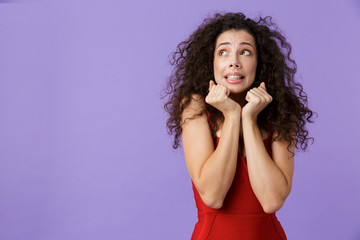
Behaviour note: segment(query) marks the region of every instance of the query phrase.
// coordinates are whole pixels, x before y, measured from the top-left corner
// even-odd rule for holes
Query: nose
[[[236,56],[234,56],[231,60],[229,66],[230,68],[234,68],[232,67],[236,68],[240,68],[241,64],[240,66],[240,61],[238,60]]]
[[[236,68],[240,68],[240,64],[236,63],[231,63],[229,66],[230,68],[235,67]]]

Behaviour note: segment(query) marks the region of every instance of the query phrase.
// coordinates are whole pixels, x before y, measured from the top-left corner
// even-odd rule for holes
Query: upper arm
[[[209,124],[205,113],[192,119],[188,119],[203,110],[205,102],[200,95],[194,95],[189,105],[185,107],[181,117],[182,131],[182,143],[184,151],[185,159],[186,163],[190,176],[200,194],[201,190],[201,187],[199,187],[199,181],[202,167],[210,156],[214,151],[214,145]]]
[[[285,195],[285,198],[289,195],[291,190],[293,177],[294,169],[294,154],[293,154],[288,151],[288,142],[286,141],[280,136],[278,140],[272,142],[271,149],[272,147],[272,158],[274,162],[281,171],[283,174],[287,182],[287,187]],[[294,152],[295,148],[295,144],[293,143],[292,143],[289,149],[290,151]],[[275,132],[274,136],[278,135]]]

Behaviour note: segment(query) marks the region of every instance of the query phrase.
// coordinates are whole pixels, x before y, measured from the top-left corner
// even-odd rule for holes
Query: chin
[[[239,86],[227,85],[226,86],[230,91],[233,94],[240,94],[248,91],[250,89],[248,88],[244,88],[243,86]]]

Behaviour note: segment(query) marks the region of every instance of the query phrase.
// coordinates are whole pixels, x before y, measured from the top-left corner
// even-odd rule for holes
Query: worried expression
[[[215,82],[228,88],[232,94],[243,93],[248,90],[253,83],[255,79],[257,64],[257,54],[254,37],[244,30],[228,30],[219,35],[216,42],[213,65]]]

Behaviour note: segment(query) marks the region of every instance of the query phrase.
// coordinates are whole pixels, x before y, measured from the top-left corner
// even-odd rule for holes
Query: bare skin
[[[269,133],[265,130],[259,128],[256,121],[259,113],[272,101],[272,97],[267,93],[265,83],[261,83],[260,86],[250,89],[255,77],[257,63],[255,43],[253,37],[243,30],[230,30],[221,34],[216,41],[216,49],[214,53],[214,75],[216,83],[211,80],[209,84],[209,92],[205,99],[198,95],[194,95],[190,105],[185,108],[182,117],[182,139],[186,164],[191,178],[205,204],[213,208],[221,208],[227,193],[233,181],[237,163],[238,151],[247,158],[248,171],[251,186],[265,212],[270,213],[280,209],[291,190],[294,167],[294,159],[287,149],[287,142],[281,139],[272,143],[272,157],[269,156],[265,148],[263,140]],[[191,120],[183,121],[203,109],[205,102],[215,107],[225,116],[217,133],[220,139],[216,149],[213,143],[207,117],[204,115]],[[294,145],[290,149],[294,151]]]

